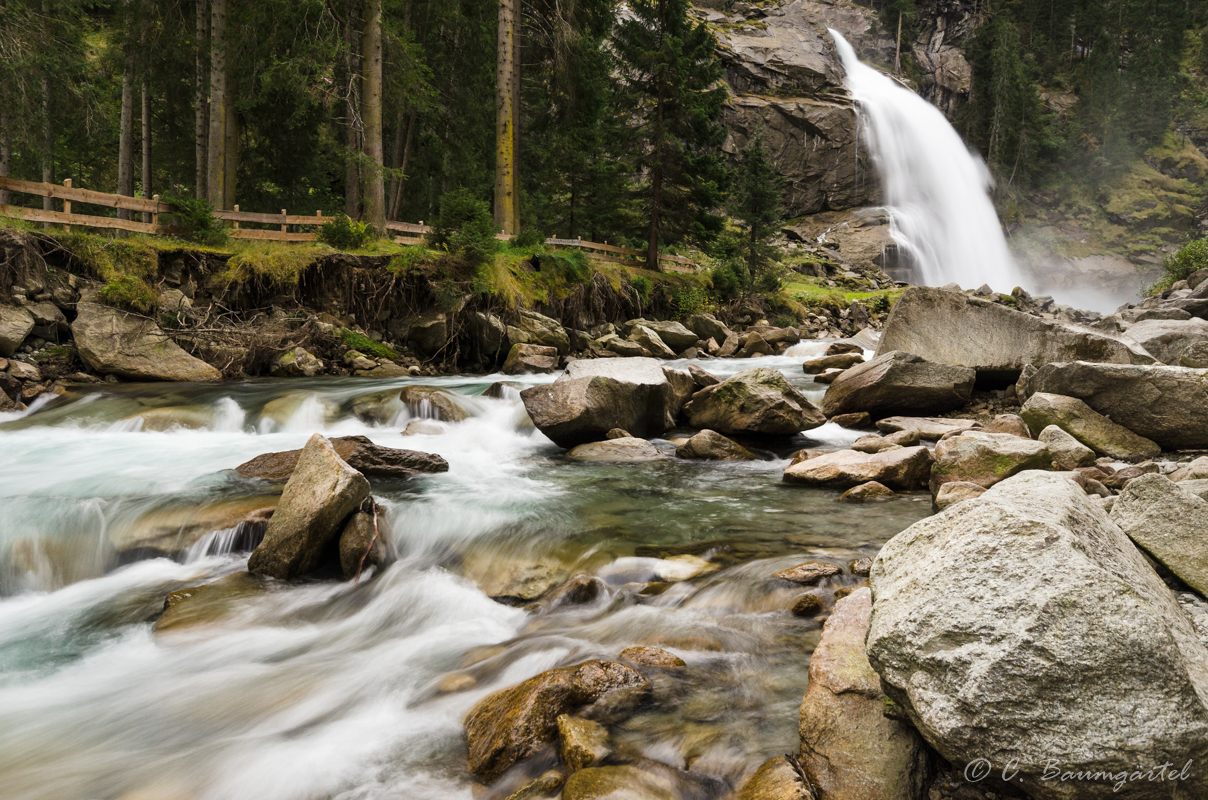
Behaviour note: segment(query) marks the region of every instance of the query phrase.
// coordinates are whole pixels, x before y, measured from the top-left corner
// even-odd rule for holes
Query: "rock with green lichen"
[[[743,434],[791,435],[818,427],[826,422],[826,417],[807,399],[789,384],[780,371],[767,368],[757,368],[743,371],[718,384],[706,387],[695,394],[683,409],[690,425],[695,428],[708,429],[727,435]]]
[[[935,459],[930,482],[931,492],[936,495],[942,485],[949,482],[968,482],[987,488],[1020,472],[1027,470],[1046,470],[1051,468],[1052,455],[1045,443],[1008,434],[983,433],[979,431],[968,431],[942,441],[935,447]]]

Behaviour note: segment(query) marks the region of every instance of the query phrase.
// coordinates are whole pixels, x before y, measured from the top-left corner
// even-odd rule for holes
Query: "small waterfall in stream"
[[[886,75],[859,61],[852,46],[835,30],[830,30],[846,72],[845,83],[858,105],[863,131],[883,184],[893,238],[914,262],[918,284],[940,286],[955,282],[968,289],[987,284],[996,291],[1008,292],[1021,283],[1021,272],[1010,253],[988,192],[994,183],[984,162],[965,146],[964,142],[939,110]]]

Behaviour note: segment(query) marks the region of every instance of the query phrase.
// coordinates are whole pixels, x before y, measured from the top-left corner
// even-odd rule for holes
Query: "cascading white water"
[[[969,150],[941,112],[925,100],[859,60],[850,44],[836,31],[830,30],[846,72],[845,84],[858,104],[865,136],[883,185],[893,238],[914,262],[920,284],[938,286],[955,282],[968,289],[985,284],[998,291],[1008,292],[1021,283],[1022,274],[1010,253],[988,192],[994,183],[984,162]]]

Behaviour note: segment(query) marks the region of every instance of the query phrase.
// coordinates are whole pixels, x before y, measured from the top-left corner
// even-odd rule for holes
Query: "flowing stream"
[[[994,290],[1008,293],[1024,279],[1009,249],[989,194],[994,182],[983,160],[967,148],[957,132],[938,109],[879,70],[860,62],[850,44],[836,30],[830,30],[846,72],[845,84],[858,104],[862,127],[882,183],[894,241],[911,257],[920,285],[941,286],[954,282],[968,289],[987,284]]]
[[[802,446],[841,447],[858,434],[828,424],[751,463],[667,461],[635,465],[574,463],[531,426],[514,391],[497,400],[480,396],[497,379],[532,385],[555,376],[494,376],[376,381],[357,379],[258,381],[219,385],[98,385],[25,414],[0,415],[0,790],[6,799],[266,800],[304,798],[470,798],[474,781],[466,770],[461,718],[484,695],[552,667],[591,658],[614,658],[629,645],[658,644],[688,661],[682,675],[657,679],[653,699],[612,731],[616,751],[688,771],[702,797],[720,797],[768,757],[797,750],[797,709],[821,623],[788,612],[803,589],[768,579],[776,571],[812,559],[847,565],[931,511],[927,497],[858,506],[836,502],[837,492],[784,485],[780,477],[790,451]],[[450,462],[448,473],[374,486],[398,561],[357,583],[307,579],[242,599],[212,624],[157,635],[152,630],[167,593],[245,569],[234,531],[198,534],[224,515],[275,503],[271,491],[230,471],[257,454],[300,447],[317,430],[329,436],[362,434],[379,444],[438,453]],[[517,606],[494,601],[481,588],[535,564],[556,576],[599,575],[607,589],[587,604]],[[365,397],[421,382],[450,389],[471,417],[429,435],[400,436],[411,415],[404,406],[357,416]],[[816,401],[824,389],[800,372],[800,360],[823,345],[808,343],[781,357],[700,363],[721,376],[754,366],[773,366]],[[857,579],[847,575],[816,591],[826,598]]]

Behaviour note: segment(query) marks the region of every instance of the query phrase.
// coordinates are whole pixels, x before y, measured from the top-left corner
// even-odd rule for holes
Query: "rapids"
[[[496,379],[532,385],[555,376],[491,376],[371,381],[362,379],[269,380],[217,385],[98,385],[22,414],[3,415],[0,426],[0,792],[7,799],[268,800],[302,798],[470,798],[461,718],[485,694],[557,665],[594,657],[614,658],[625,646],[660,643],[690,665],[683,678],[656,681],[654,701],[613,731],[616,748],[693,772],[709,796],[722,796],[769,756],[796,751],[797,710],[821,624],[787,612],[799,591],[775,587],[770,574],[809,559],[847,561],[875,553],[887,539],[930,512],[929,496],[861,506],[836,503],[837,492],[783,485],[780,477],[790,451],[802,446],[840,447],[858,435],[828,423],[758,462],[730,463],[676,461],[633,465],[575,464],[531,426],[515,392],[500,400],[479,396]],[[233,532],[214,534],[171,553],[118,549],[150,521],[186,529],[199,510],[223,503],[261,504],[266,490],[228,471],[257,454],[300,447],[313,432],[366,435],[379,444],[439,453],[451,469],[407,482],[375,484],[399,561],[357,583],[305,580],[252,597],[217,624],[156,636],[151,629],[168,593],[244,569],[248,553],[230,550]],[[584,606],[518,608],[491,600],[478,585],[532,561],[604,578],[608,592]],[[405,406],[381,423],[366,423],[350,412],[357,398],[419,382],[452,390],[472,416],[433,435],[399,436],[409,419]],[[757,365],[779,368],[815,401],[824,389],[800,373],[800,360],[825,346],[811,341],[780,357],[700,363],[720,376]],[[650,591],[646,583],[667,571],[666,555],[713,553],[716,569]],[[470,689],[442,693],[441,681],[452,673],[474,679]]]

